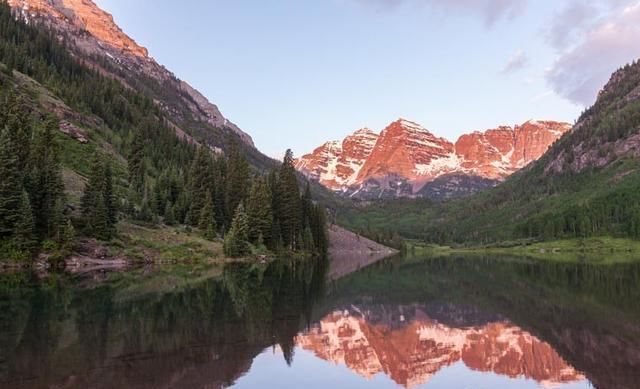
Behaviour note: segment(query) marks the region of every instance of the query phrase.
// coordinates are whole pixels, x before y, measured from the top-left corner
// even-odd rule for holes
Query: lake
[[[222,267],[195,266],[149,267],[122,273],[65,274],[17,273],[0,275],[0,388],[309,388],[640,388],[640,264],[601,265],[587,262],[575,263],[537,262],[525,259],[476,257],[398,258],[385,259],[347,274],[335,273],[329,260],[282,261],[265,264],[233,264]]]

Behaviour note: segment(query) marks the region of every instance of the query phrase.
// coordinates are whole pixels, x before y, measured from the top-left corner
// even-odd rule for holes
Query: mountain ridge
[[[212,103],[201,93],[187,82],[182,80],[150,56],[148,51],[125,33],[116,23],[112,15],[102,9],[91,0],[7,0],[9,4],[17,15],[29,21],[34,20],[43,23],[54,30],[59,41],[65,42],[75,55],[81,57],[84,63],[134,89],[143,90],[152,95],[156,104],[161,107],[171,120],[179,135],[187,134],[198,142],[223,150],[228,148],[226,140],[220,138],[230,135],[247,145],[249,149],[255,149],[253,138],[224,116],[216,105]],[[270,159],[263,155],[255,155],[253,159],[264,160]],[[211,133],[217,130],[224,136],[211,137]]]
[[[391,123],[378,134],[367,128],[358,130],[339,141],[327,142],[310,153],[304,155],[297,160],[296,167],[308,177],[318,181],[331,190],[356,198],[369,197],[417,197],[428,184],[444,176],[455,175],[466,175],[476,177],[494,185],[541,156],[552,143],[571,128],[569,123],[530,120],[520,125],[506,126],[461,135],[455,143],[435,135],[417,123],[401,118]],[[473,192],[485,185],[465,189],[459,193]]]
[[[570,365],[547,343],[505,319],[498,319],[477,325],[461,327],[451,326],[441,322],[428,313],[428,307],[417,305],[402,306],[401,312],[381,312],[380,307],[357,307],[353,305],[348,309],[334,311],[321,318],[318,324],[296,338],[296,343],[302,348],[313,353],[317,357],[337,365],[343,365],[360,376],[369,379],[378,374],[385,374],[398,385],[409,388],[427,384],[440,370],[460,361],[473,370],[492,373],[513,378],[525,377],[550,386],[555,386],[584,380],[585,376]]]
[[[640,61],[635,61],[622,67],[612,75],[594,104],[584,111],[571,130],[565,133],[537,160],[508,177],[501,185],[466,198],[437,204],[422,202],[386,203],[366,208],[342,209],[341,222],[352,228],[373,234],[383,226],[394,225],[394,232],[403,236],[428,242],[449,245],[512,247],[540,241],[610,237],[636,239],[640,238]]]

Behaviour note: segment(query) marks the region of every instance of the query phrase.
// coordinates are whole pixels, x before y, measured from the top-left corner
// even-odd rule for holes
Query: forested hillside
[[[145,92],[128,86],[72,55],[47,27],[17,19],[6,4],[0,3],[0,189],[0,258],[26,259],[42,249],[64,256],[72,251],[77,236],[91,236],[107,241],[118,234],[117,223],[126,220],[155,225],[185,224],[197,228],[200,234],[210,240],[224,239],[225,255],[235,257],[247,255],[260,249],[325,252],[324,211],[311,201],[309,188],[301,195],[290,151],[282,164],[254,164],[256,156],[247,152],[247,145],[232,138],[217,140],[226,144],[225,153],[177,133],[161,109]],[[212,131],[209,137],[223,136],[223,132]]]
[[[410,201],[376,204],[343,211],[341,221],[367,234],[378,237],[397,232],[406,237],[447,244],[456,243],[480,244],[522,239],[531,240],[586,237],[608,235],[635,238],[640,238],[640,63],[635,62],[622,68],[614,74],[599,96],[596,103],[582,114],[573,129],[556,142],[544,156],[494,189],[461,201],[453,201],[437,204],[426,201],[414,202]]]

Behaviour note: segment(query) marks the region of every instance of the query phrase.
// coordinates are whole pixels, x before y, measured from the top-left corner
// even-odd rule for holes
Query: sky
[[[461,133],[523,123],[530,118],[574,122],[582,110],[593,103],[598,92],[617,68],[640,57],[640,0],[224,0],[95,0],[98,5],[114,15],[115,21],[140,44],[146,47],[157,61],[194,86],[219,107],[224,115],[252,136],[259,150],[278,158],[290,147],[298,157],[327,141],[340,139],[363,126],[379,131],[400,117],[417,122],[437,135],[455,141]]]

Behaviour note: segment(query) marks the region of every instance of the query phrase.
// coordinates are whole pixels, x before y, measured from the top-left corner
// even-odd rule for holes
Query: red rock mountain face
[[[461,361],[470,369],[482,372],[490,372],[512,378],[525,378],[534,380],[547,387],[584,380],[584,376],[572,367],[547,343],[540,340],[533,335],[507,321],[499,321],[476,326],[461,328],[450,327],[430,318],[423,311],[413,320],[398,326],[391,326],[381,323],[372,325],[364,317],[346,312],[335,312],[324,317],[317,326],[297,337],[297,344],[304,349],[311,351],[318,357],[336,364],[344,365],[362,377],[369,378],[382,372],[398,384],[409,388],[427,383],[439,370]]]
[[[152,78],[180,98],[180,102],[161,96],[154,96],[158,105],[165,110],[168,116],[178,122],[184,118],[180,112],[182,107],[187,107],[194,119],[218,128],[228,129],[234,133],[244,142],[253,147],[252,138],[223,116],[217,106],[208,101],[203,95],[187,83],[179,79],[172,73],[149,56],[147,49],[139,45],[118,26],[111,15],[103,10],[90,0],[8,0],[9,5],[20,15],[28,20],[36,19],[45,23],[72,44],[71,48],[78,53],[109,58],[115,67],[120,67],[124,72]],[[128,87],[127,81],[92,62],[91,57],[82,58],[88,66],[93,66],[99,71],[120,81]],[[172,123],[179,137],[189,137],[176,123]]]
[[[462,135],[455,144],[436,136],[416,123],[401,119],[387,126],[379,136],[367,129],[364,137],[361,129],[341,142],[329,142],[297,160],[297,168],[311,178],[315,179],[332,190],[355,193],[359,191],[370,182],[375,182],[378,187],[392,186],[398,181],[406,181],[412,186],[409,195],[415,194],[427,184],[442,176],[462,174],[500,181],[540,157],[554,141],[571,128],[570,124],[551,121],[530,121],[514,127],[505,126],[485,131]],[[356,148],[346,146],[354,143],[360,146]]]
[[[378,139],[378,135],[367,128],[363,128],[346,137],[342,142],[338,141],[328,142],[317,148],[310,154],[296,161],[296,167],[301,170],[307,172],[315,177],[323,177],[322,183],[328,187],[333,188],[340,188],[355,181],[362,167],[369,157]]]
[[[9,0],[9,5],[17,9],[21,10],[24,15],[34,16],[40,14],[47,14],[62,21],[68,22],[79,28],[84,29],[100,41],[124,52],[140,57],[148,58],[148,52],[146,48],[140,46],[123,32],[115,23],[112,16],[102,10],[89,0]]]

